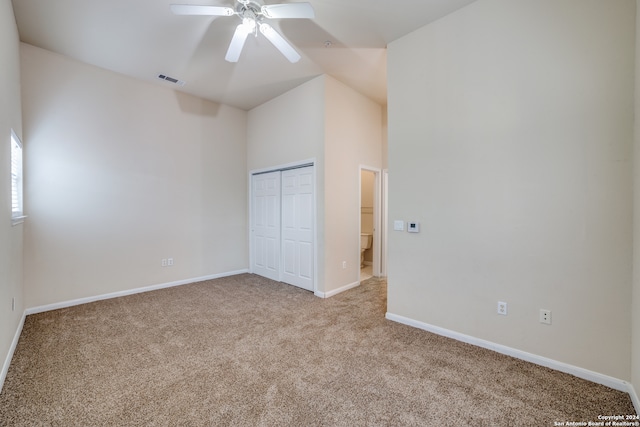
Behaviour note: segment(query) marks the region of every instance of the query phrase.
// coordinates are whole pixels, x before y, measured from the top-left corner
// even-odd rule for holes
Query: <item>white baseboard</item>
[[[348,290],[356,287],[360,285],[360,282],[354,282],[352,283],[344,286],[330,291],[325,293],[325,292],[316,291],[315,290],[314,295],[319,297],[322,298],[329,298],[333,296]]]
[[[589,370],[523,351],[446,329],[387,312],[385,317],[390,320],[460,341],[533,363],[539,365],[569,374],[624,392],[629,392],[632,385],[625,381]],[[637,396],[635,396],[634,405],[638,412]]]
[[[640,400],[633,385],[634,384],[629,383],[627,392],[628,391],[636,412],[636,414],[640,415]]]
[[[245,269],[206,276],[182,280],[144,287],[115,292],[67,301],[40,306],[29,308],[25,310],[25,314],[29,315],[54,310],[93,302],[97,301],[125,296],[140,293],[178,286],[225,277],[246,273],[249,271]]]
[[[26,313],[23,313],[21,319],[19,323],[10,347],[2,367],[2,371],[0,371],[0,392],[1,392],[16,348],[23,328],[26,316]]]

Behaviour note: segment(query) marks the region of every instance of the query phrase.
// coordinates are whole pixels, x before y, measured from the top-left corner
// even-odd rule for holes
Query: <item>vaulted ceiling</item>
[[[315,19],[281,19],[269,21],[302,55],[301,61],[292,64],[263,37],[249,36],[238,62],[230,63],[223,59],[235,29],[240,22],[238,17],[185,16],[172,14],[169,4],[217,5],[235,7],[235,0],[12,0],[21,41],[103,68],[185,92],[207,99],[245,109],[250,109],[318,75],[329,74],[382,105],[386,103],[386,47],[388,43],[475,1],[468,0],[308,0],[315,12]],[[160,73],[186,82],[183,87],[157,78]],[[265,0],[266,4],[280,3],[275,0]]]

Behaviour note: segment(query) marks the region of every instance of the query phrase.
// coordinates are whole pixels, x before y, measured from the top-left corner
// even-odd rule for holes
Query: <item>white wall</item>
[[[26,201],[29,217],[25,229],[25,292],[27,306],[31,307],[147,286],[247,269],[246,222],[246,112],[210,102],[74,61],[29,45],[21,44],[26,171]],[[161,259],[171,257],[176,261],[173,267],[161,267]]]
[[[22,139],[19,44],[18,33],[10,0],[0,0],[0,74],[2,78],[0,82],[0,367],[6,362],[24,310],[22,269],[23,257],[23,225],[11,226],[10,144],[11,128]],[[0,373],[0,390],[4,381],[4,369]],[[15,310],[12,310],[12,297],[16,302]]]
[[[358,281],[360,266],[360,186],[360,165],[381,169],[382,165],[382,107],[332,77],[326,76],[325,133],[325,177],[325,245],[326,279],[325,288],[327,292],[351,285]],[[343,261],[347,261],[347,269],[342,268]]]
[[[388,60],[389,120],[390,218],[421,221],[420,234],[389,231],[389,255],[388,312],[625,380],[631,377],[632,168],[635,4],[634,0],[596,1],[572,0],[480,0],[389,45]],[[552,310],[552,326],[538,323],[540,308]],[[509,316],[496,315],[496,301],[508,302]]]

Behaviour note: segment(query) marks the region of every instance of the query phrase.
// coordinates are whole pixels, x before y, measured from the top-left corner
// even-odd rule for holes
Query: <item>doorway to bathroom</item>
[[[381,219],[381,182],[379,169],[365,166],[360,166],[360,268],[359,281],[361,282],[375,276],[380,276],[381,260],[381,229],[380,225]]]

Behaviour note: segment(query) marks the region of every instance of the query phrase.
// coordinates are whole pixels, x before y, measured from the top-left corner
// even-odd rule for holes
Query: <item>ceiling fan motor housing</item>
[[[250,11],[257,16],[262,14],[262,10],[263,2],[259,0],[238,0],[238,4],[237,4],[235,9],[237,14],[242,17],[248,11]]]

